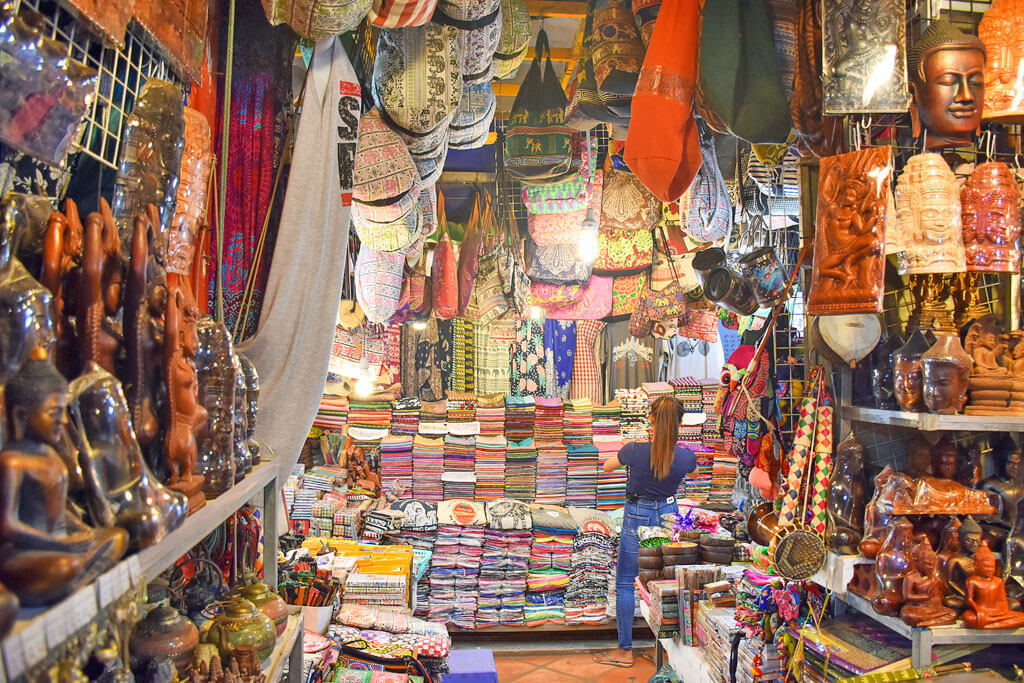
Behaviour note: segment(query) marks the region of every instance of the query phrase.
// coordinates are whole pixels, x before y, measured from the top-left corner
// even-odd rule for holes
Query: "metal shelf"
[[[984,432],[1024,432],[1024,417],[995,415],[987,416],[963,415],[947,415],[886,410],[866,407],[845,405],[840,408],[841,417],[850,421],[917,429],[921,431],[961,431]]]
[[[289,681],[301,681],[302,651],[302,636],[304,625],[302,609],[300,609],[289,615],[286,628],[281,637],[279,638],[264,670],[267,683],[278,683],[281,679],[285,662],[290,660],[289,671]]]
[[[22,609],[12,631],[0,644],[4,665],[0,670],[0,680],[14,681],[27,670],[45,659],[48,651],[56,649],[75,633],[89,625],[103,609],[132,589],[141,586],[171,565],[253,497],[262,493],[264,508],[264,528],[270,537],[276,538],[276,500],[275,487],[278,467],[276,462],[268,461],[256,466],[243,480],[187,518],[183,524],[156,544],[124,559],[93,582],[81,587],[62,601],[45,608]],[[264,579],[268,585],[277,585],[276,562],[264,563]]]

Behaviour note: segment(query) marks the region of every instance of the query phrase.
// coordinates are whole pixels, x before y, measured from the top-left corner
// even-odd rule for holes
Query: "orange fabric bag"
[[[625,147],[624,159],[630,169],[656,197],[668,203],[677,200],[689,186],[702,164],[697,127],[693,114],[693,99],[697,74],[697,60],[700,0],[675,0],[662,4],[644,61],[632,101],[632,112]]]

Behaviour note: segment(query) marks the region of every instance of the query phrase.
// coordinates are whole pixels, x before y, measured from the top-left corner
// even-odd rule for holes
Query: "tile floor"
[[[633,667],[628,668],[615,667],[594,663],[591,653],[568,654],[559,656],[551,655],[533,655],[507,652],[494,654],[499,683],[646,683],[655,672],[654,664],[646,658],[636,657]]]

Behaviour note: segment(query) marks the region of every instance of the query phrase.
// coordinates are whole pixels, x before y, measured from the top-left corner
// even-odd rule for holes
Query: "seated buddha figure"
[[[982,544],[982,530],[975,520],[968,516],[962,522],[958,532],[959,551],[949,559],[946,565],[947,593],[943,603],[948,607],[960,610],[965,608],[966,586],[967,579],[975,572],[975,555]]]
[[[942,602],[943,594],[942,582],[938,577],[937,557],[928,539],[923,539],[912,552],[912,566],[904,577],[902,586],[904,603],[900,610],[900,617],[907,624],[917,627],[925,627],[954,624],[958,615],[955,610],[945,607]]]
[[[7,384],[5,400],[11,437],[0,452],[0,549],[0,581],[16,594],[24,607],[48,605],[65,597],[77,587],[110,568],[126,551],[128,540],[126,532],[118,527],[92,529],[68,511],[67,502],[68,476],[66,467],[55,450],[67,421],[68,384],[40,349]]]
[[[967,608],[962,616],[965,623],[969,628],[990,629],[1007,629],[1024,627],[1024,612],[1011,611],[1008,605],[1005,587],[1003,580],[995,576],[996,566],[996,558],[984,540],[975,554],[975,572],[966,581],[966,600]]]
[[[909,159],[896,185],[896,209],[897,213],[895,246],[898,250],[899,274],[933,273],[956,273],[965,271],[965,255],[960,221],[961,217],[960,192],[954,174],[944,159],[936,153],[921,153]]]
[[[1004,162],[986,162],[978,165],[966,181],[961,192],[961,203],[963,234],[967,271],[1018,273],[1020,267],[1019,243],[1021,214],[1020,208],[1021,193],[1013,172]]]

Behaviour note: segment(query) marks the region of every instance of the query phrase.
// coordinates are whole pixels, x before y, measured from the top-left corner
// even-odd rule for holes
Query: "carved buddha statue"
[[[942,584],[938,577],[937,556],[928,540],[924,539],[917,545],[912,554],[913,565],[904,577],[902,586],[904,603],[900,610],[900,617],[906,623],[915,627],[927,627],[952,624],[956,622],[957,614],[955,610],[945,607],[942,602],[943,595]]]
[[[111,318],[120,310],[122,275],[121,247],[116,226],[105,201],[100,199],[103,213],[92,213],[86,218],[83,254],[77,293],[78,301],[78,323],[81,346],[81,360],[84,365],[94,361],[113,375],[116,371],[116,360],[121,346],[122,334]]]
[[[986,47],[979,38],[961,31],[948,21],[937,20],[932,22],[919,39],[907,52],[907,65],[913,99],[911,110],[913,133],[915,137],[925,134],[927,148],[970,143],[981,122],[985,95]]]
[[[37,350],[7,384],[5,400],[11,437],[0,452],[0,474],[4,493],[0,500],[0,581],[17,595],[23,606],[47,605],[62,599],[77,587],[111,567],[125,552],[128,542],[126,531],[117,527],[95,529],[87,527],[67,509],[68,474],[56,450],[67,419],[68,384],[41,350]]]
[[[983,540],[975,554],[975,570],[966,582],[966,602],[967,608],[962,615],[965,623],[969,628],[990,629],[1008,629],[1024,627],[1024,612],[1012,611],[1008,604],[1006,590],[1003,580],[995,576],[996,568],[996,557]]]
[[[49,289],[53,297],[53,310],[55,331],[59,338],[64,333],[65,311],[65,290],[72,291],[74,284],[72,273],[81,261],[83,246],[83,229],[76,203],[70,198],[65,200],[65,213],[55,212],[49,218],[42,248],[42,258],[39,271],[41,284]]]
[[[1011,529],[1016,525],[1018,504],[1024,497],[1024,470],[1021,449],[1011,437],[1007,436],[994,448],[994,453],[1002,465],[1002,473],[984,480],[981,485],[981,489],[992,494],[998,500],[997,513],[990,521],[1006,529]]]
[[[950,293],[954,303],[954,324],[958,330],[972,321],[990,313],[989,307],[981,301],[981,274],[977,272],[956,273],[951,282]]]
[[[903,580],[910,568],[910,555],[913,532],[913,526],[905,517],[898,517],[893,520],[889,534],[881,546],[875,558],[875,589],[871,604],[879,614],[893,616],[898,614],[903,603]]]
[[[908,496],[913,492],[914,481],[905,474],[896,471],[887,464],[874,480],[874,494],[865,509],[863,536],[858,548],[861,554],[870,559],[874,559],[885,537],[889,532],[893,517],[893,503],[898,492]]]
[[[856,554],[858,545],[862,538],[866,497],[866,485],[864,467],[866,452],[859,440],[852,433],[837,446],[835,464],[831,475],[826,502],[826,511],[829,522],[829,544],[832,550],[841,554]]]
[[[985,89],[983,119],[987,121],[997,121],[1010,123],[1019,122],[1024,118],[1024,45],[1020,40],[1024,27],[1024,2],[1020,0],[994,0],[983,16],[978,27],[978,33],[986,48],[987,56],[985,67]]]
[[[921,357],[931,346],[934,340],[933,334],[920,329],[915,331],[904,345],[893,354],[894,383],[894,392],[898,403],[903,410],[918,412],[924,410],[922,377],[921,372]]]
[[[958,517],[952,515],[942,530],[941,539],[937,556],[938,579],[941,585],[941,594],[946,595],[951,560],[960,553],[959,534],[961,523]]]
[[[187,514],[187,501],[184,495],[167,489],[154,478],[144,460],[133,431],[127,404],[117,379],[94,363],[87,365],[85,373],[72,381],[70,408],[79,455],[87,486],[87,506],[93,522],[101,526],[120,526],[128,532],[132,550],[139,550],[159,541],[168,533],[181,525]]]
[[[907,466],[904,473],[913,478],[924,476],[929,476],[933,474],[932,451],[932,445],[921,432],[915,432],[907,442]]]
[[[261,462],[261,446],[255,437],[258,413],[258,404],[260,392],[260,380],[259,375],[252,361],[244,354],[238,353],[238,357],[245,375],[246,385],[246,411],[248,446],[253,467]]]
[[[234,369],[231,361],[232,345],[229,333],[225,325],[217,322],[210,316],[204,316],[199,319],[197,330],[199,343],[195,358],[199,400],[208,417],[205,428],[199,432],[197,441],[198,455],[196,463],[197,471],[205,477],[204,491],[210,499],[219,495],[234,485],[236,477],[236,465],[233,454],[235,394],[236,388]]]
[[[171,488],[188,496],[190,513],[206,504],[202,492],[204,477],[195,473],[197,453],[196,433],[206,425],[207,411],[199,402],[196,370],[193,360],[199,348],[197,329],[197,312],[188,302],[182,290],[176,287],[169,294],[165,320],[164,373],[168,394],[168,415],[164,441],[165,458],[170,472],[168,484]]]
[[[1007,348],[1005,330],[1002,320],[997,315],[989,314],[977,319],[971,324],[965,337],[965,348],[972,361],[972,376],[1004,377],[1008,375],[1007,360],[1006,356]]]
[[[960,192],[952,170],[940,155],[932,153],[921,153],[909,159],[896,184],[896,209],[897,215],[895,244],[898,249],[899,272],[903,274],[936,273],[954,273],[965,271],[965,256],[960,223]]]
[[[965,608],[966,586],[967,578],[974,573],[975,565],[974,557],[982,542],[982,529],[969,515],[962,523],[958,531],[959,552],[947,562],[947,594],[943,601],[945,605],[954,609],[961,610]]]
[[[962,227],[967,271],[1018,273],[1020,269],[1019,241],[1021,225],[1021,192],[1011,169],[1003,162],[986,162],[978,165],[966,181],[961,192]]]
[[[964,350],[955,336],[950,334],[941,334],[935,344],[921,356],[921,365],[924,405],[932,412],[942,414],[958,414],[966,403],[968,382],[972,367],[972,360]]]
[[[982,451],[988,448],[987,438],[980,438],[975,440],[969,445],[958,466],[956,477],[956,481],[970,488],[980,488],[983,474]]]
[[[893,352],[904,345],[904,341],[896,334],[891,334],[881,341],[871,354],[871,384],[874,408],[894,410],[899,407],[894,394]]]

